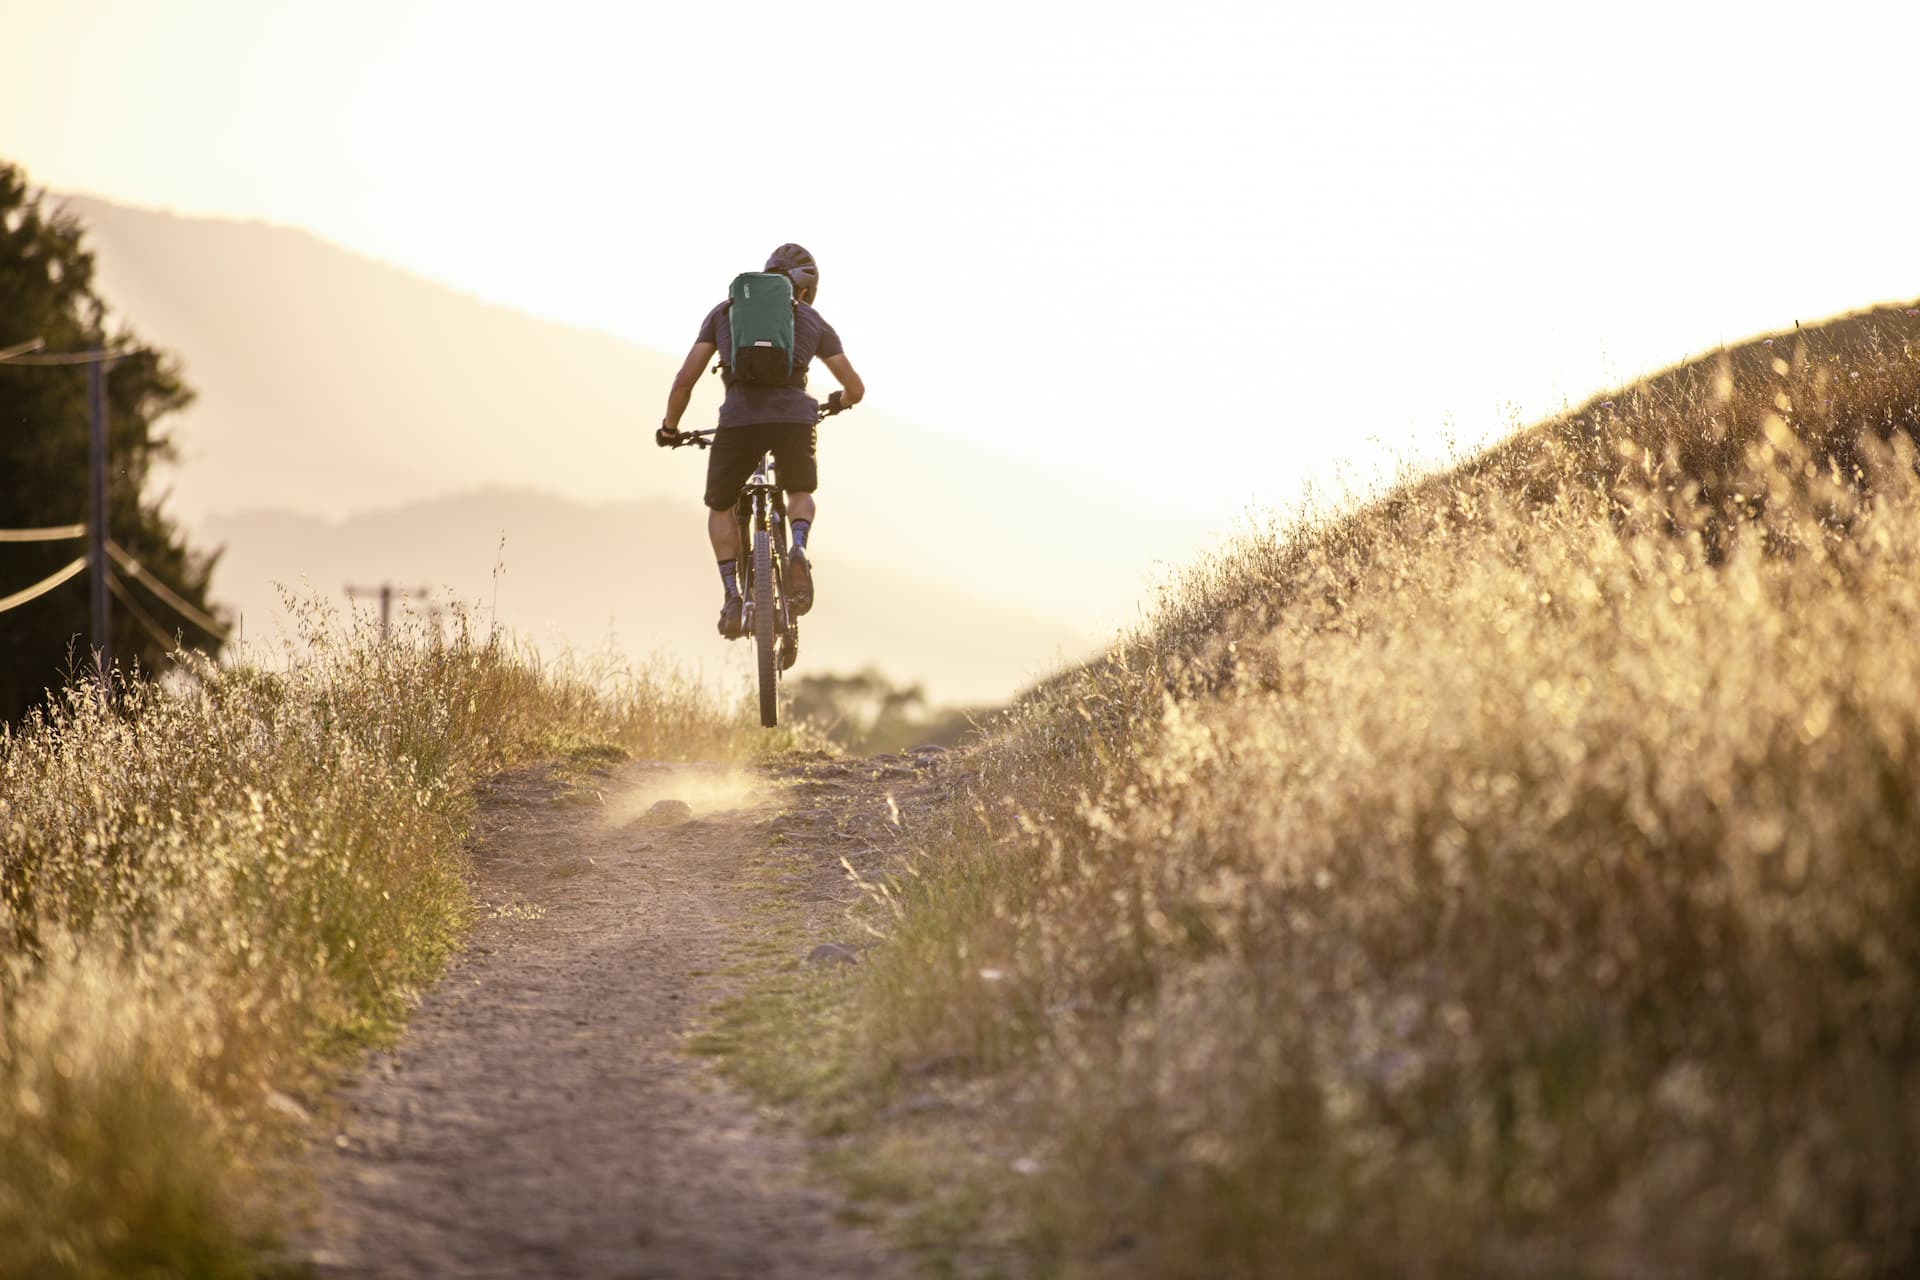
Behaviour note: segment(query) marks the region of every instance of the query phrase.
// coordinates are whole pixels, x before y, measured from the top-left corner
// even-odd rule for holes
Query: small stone
[[[835,943],[824,943],[814,947],[809,953],[807,958],[809,963],[818,964],[852,964],[857,962],[857,955],[851,948]]]

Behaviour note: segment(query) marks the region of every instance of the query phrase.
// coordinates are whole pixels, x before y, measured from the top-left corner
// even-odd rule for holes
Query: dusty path
[[[305,1251],[322,1277],[879,1277],[911,1274],[911,1265],[866,1229],[849,1224],[837,1196],[809,1168],[806,1141],[765,1117],[683,1046],[685,1036],[736,984],[742,944],[754,938],[769,876],[800,902],[808,935],[796,950],[851,937],[840,857],[871,862],[888,836],[892,803],[913,807],[939,788],[937,756],[819,764],[760,774],[700,766],[626,765],[571,789],[541,770],[498,778],[483,798],[475,857],[479,896],[489,906],[466,955],[419,1007],[401,1044],[376,1058],[345,1099],[332,1152],[321,1159],[321,1206]],[[660,800],[687,801],[693,817],[647,813]]]

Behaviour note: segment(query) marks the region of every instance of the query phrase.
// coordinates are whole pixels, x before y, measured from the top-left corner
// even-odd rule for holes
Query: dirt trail
[[[857,943],[844,918],[848,892],[839,858],[872,864],[894,830],[895,810],[925,805],[941,787],[942,757],[932,754],[749,772],[702,766],[626,765],[571,790],[542,769],[498,778],[483,797],[475,859],[479,896],[488,906],[465,956],[424,1000],[400,1045],[375,1057],[345,1098],[332,1150],[320,1160],[320,1207],[304,1251],[322,1277],[878,1277],[910,1274],[911,1265],[868,1230],[847,1223],[839,1198],[808,1166],[807,1140],[779,1127],[684,1048],[684,1036],[741,981],[727,975],[766,918],[755,914],[771,878],[806,917],[798,959],[821,942]],[[693,815],[648,813],[661,800],[687,802]],[[748,875],[763,854],[774,865]]]

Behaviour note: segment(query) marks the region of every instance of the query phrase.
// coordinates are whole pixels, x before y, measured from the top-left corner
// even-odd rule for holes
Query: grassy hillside
[[[95,688],[81,683],[18,731],[0,730],[0,1276],[250,1276],[279,1222],[277,1160],[330,1062],[392,1030],[411,993],[435,977],[474,908],[462,879],[463,843],[475,780],[512,761],[558,757],[583,766],[634,751],[661,758],[742,754],[760,733],[669,676],[596,679],[538,666],[458,629],[450,643],[381,645],[341,635],[323,636],[309,663],[292,672],[196,669],[191,680],[127,686],[119,712],[103,712]]]
[[[1913,437],[1920,422],[1920,318],[1885,309],[1744,345],[1627,387],[1359,509],[1248,539],[1187,574],[1135,641],[1029,698],[974,757],[979,773],[873,901],[886,941],[840,992],[835,1119],[869,1126],[867,1178],[905,1177],[901,1152],[929,1140],[1056,1270],[1097,1275],[1895,1275],[1920,1265],[1920,658],[1920,491]],[[940,1107],[957,1107],[976,1132],[941,1146]]]

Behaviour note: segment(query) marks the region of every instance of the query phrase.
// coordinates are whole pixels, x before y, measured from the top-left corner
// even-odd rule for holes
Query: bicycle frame
[[[764,727],[775,728],[778,718],[778,685],[781,672],[791,668],[797,659],[799,621],[791,608],[787,575],[788,539],[785,497],[770,453],[764,455],[742,487],[733,509],[738,535],[738,559],[744,634],[754,637],[758,667],[761,722]],[[709,448],[718,428],[661,437],[661,444]],[[817,412],[819,421],[844,409],[832,399]],[[759,615],[763,607],[775,613],[770,620]],[[767,569],[762,577],[762,559]]]
[[[770,456],[763,456],[757,468],[744,484],[734,509],[743,566],[744,626],[749,635],[754,631],[754,599],[751,550],[755,533],[764,530],[768,533],[773,557],[775,579],[782,612],[786,613],[786,515],[784,495],[774,474]],[[775,623],[791,635],[794,629],[791,618],[781,618]]]

